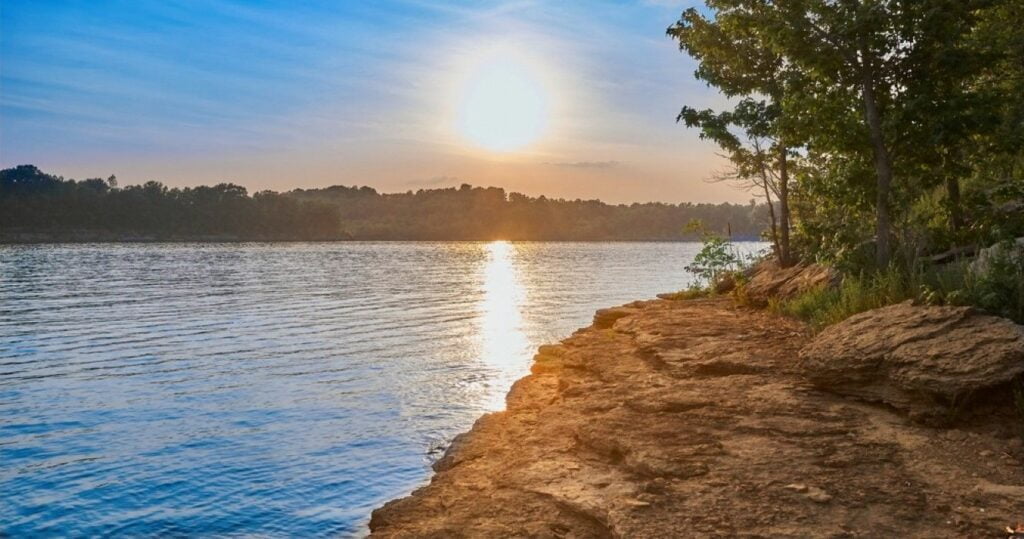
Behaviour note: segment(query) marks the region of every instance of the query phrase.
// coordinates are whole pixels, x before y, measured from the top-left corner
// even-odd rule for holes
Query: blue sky
[[[0,10],[0,166],[33,163],[48,171],[76,178],[116,174],[124,184],[156,179],[175,186],[233,180],[254,190],[365,183],[387,192],[459,184],[495,185],[532,194],[616,201],[746,200],[748,195],[703,181],[722,165],[712,147],[673,121],[681,105],[720,106],[724,100],[692,77],[694,65],[663,32],[692,1],[564,2],[506,1],[463,3],[420,0],[371,2],[105,1],[4,1]],[[460,98],[458,86],[475,64],[510,55],[525,63],[552,104],[544,137],[517,152],[490,153],[461,138],[452,119]]]

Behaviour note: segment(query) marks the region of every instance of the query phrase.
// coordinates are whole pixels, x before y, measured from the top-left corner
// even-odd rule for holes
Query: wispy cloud
[[[615,160],[610,160],[606,161],[583,161],[561,162],[547,162],[544,164],[551,166],[569,168],[594,169],[608,169],[618,167],[621,163]]]
[[[448,184],[448,185],[457,183],[461,183],[461,179],[455,176],[441,175],[428,178],[411,180],[406,182],[407,185],[414,186],[428,187],[429,186],[436,186]]]

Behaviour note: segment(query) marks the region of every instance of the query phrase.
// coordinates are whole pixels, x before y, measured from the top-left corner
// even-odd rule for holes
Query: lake
[[[364,534],[370,510],[428,481],[431,465],[454,435],[469,428],[482,412],[501,409],[510,383],[527,373],[536,346],[557,341],[589,323],[596,309],[685,288],[692,279],[684,269],[701,246],[693,243],[391,243],[0,245],[0,536],[180,535],[314,536]],[[765,247],[761,243],[738,243],[737,248],[748,254]]]

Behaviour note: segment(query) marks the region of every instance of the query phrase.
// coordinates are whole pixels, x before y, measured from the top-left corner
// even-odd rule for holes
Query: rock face
[[[916,306],[906,302],[861,313],[826,329],[801,351],[801,367],[812,382],[831,391],[887,404],[923,416],[946,413],[953,406],[981,390],[1008,382],[1024,372],[1024,327],[1002,318],[984,315],[966,307]]]
[[[578,331],[560,344],[540,347],[529,376],[518,381],[508,394],[506,411],[485,415],[449,448],[428,485],[375,511],[369,524],[374,537],[446,538],[475,537],[616,538],[719,537],[988,537],[1024,517],[1024,448],[1011,445],[1014,423],[998,413],[988,413],[948,437],[888,408],[815,389],[796,370],[797,353],[807,340],[806,329],[796,322],[736,307],[726,298],[685,301],[654,300],[605,311],[596,320],[598,326]]]
[[[746,287],[746,295],[753,304],[763,306],[772,298],[786,299],[816,288],[822,288],[837,285],[841,275],[832,268],[815,264],[801,264],[786,268],[781,268],[772,260],[767,260],[754,267],[750,275],[750,280]]]
[[[989,272],[998,259],[1003,258],[1009,258],[1013,260],[1024,260],[1024,237],[1021,237],[1011,242],[997,244],[980,250],[977,257],[971,264],[971,271],[978,275],[983,275]]]

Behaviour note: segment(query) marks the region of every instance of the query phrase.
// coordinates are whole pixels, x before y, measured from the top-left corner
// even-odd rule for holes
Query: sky
[[[745,202],[751,195],[707,180],[726,165],[713,146],[674,120],[681,106],[721,107],[727,100],[693,77],[695,65],[664,32],[694,0],[453,2],[425,0],[291,2],[287,1],[167,0],[73,1],[4,0],[0,7],[0,167],[30,163],[70,179],[116,175],[121,184],[158,180],[175,187],[230,181],[254,191],[365,184],[387,193],[470,184],[551,197],[599,199],[611,202]]]

